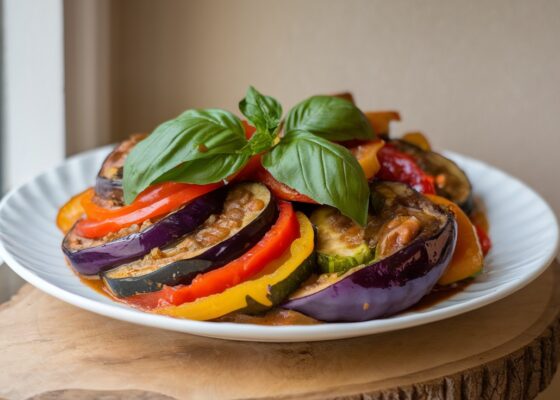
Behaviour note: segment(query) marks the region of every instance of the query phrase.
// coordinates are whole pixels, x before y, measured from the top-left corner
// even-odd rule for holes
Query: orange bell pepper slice
[[[372,179],[380,169],[380,164],[378,158],[378,153],[385,143],[383,140],[374,140],[359,144],[356,146],[349,148],[351,152],[355,157],[365,173],[366,179]]]
[[[395,121],[401,121],[400,114],[396,111],[373,111],[369,112],[364,113],[370,123],[375,134],[380,136],[385,137],[389,136],[389,128],[390,122]]]
[[[74,196],[59,209],[56,220],[57,227],[64,233],[67,233],[72,227],[84,214],[84,210],[82,205],[82,201],[93,194],[93,188],[89,188],[84,191]]]
[[[476,275],[482,270],[484,259],[483,252],[474,226],[466,214],[461,210],[459,206],[447,199],[436,195],[426,195],[429,199],[435,203],[449,208],[456,218],[457,224],[457,243],[450,264],[438,282],[441,285],[448,285]]]

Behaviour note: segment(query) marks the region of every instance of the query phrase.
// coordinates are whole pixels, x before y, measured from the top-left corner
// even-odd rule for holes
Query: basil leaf
[[[330,96],[313,96],[296,105],[290,110],[286,119],[285,127],[285,131],[288,132],[295,130],[304,130],[332,141],[345,141],[355,139],[374,139],[375,135],[367,118],[356,106],[349,101],[342,98]]]
[[[252,155],[260,153],[270,149],[274,143],[274,137],[262,131],[256,131],[253,135],[249,141],[247,146],[248,150]]]
[[[205,158],[185,162],[158,178],[154,183],[165,182],[170,181],[197,184],[207,184],[222,181],[239,170],[248,162],[250,155],[245,153],[235,153],[233,154],[219,154]]]
[[[358,162],[347,149],[341,146],[306,131],[290,131],[284,137],[271,151],[262,157],[262,165],[279,181],[320,203],[330,205],[338,209],[345,215],[351,218],[361,225],[365,225],[367,221],[367,216],[369,193],[367,181],[363,171]]]
[[[282,108],[279,102],[272,97],[263,95],[254,88],[255,87],[250,86],[247,91],[245,98],[239,102],[239,108],[245,117],[256,127],[258,131],[265,131],[270,134],[274,135],[276,130],[280,123],[282,115]]]
[[[247,143],[243,127],[238,117],[226,111],[214,109],[205,110],[188,110],[175,119],[166,122],[157,127],[154,132],[134,147],[126,159],[124,167],[123,187],[125,202],[129,203],[133,201],[139,193],[158,180],[175,168],[184,163],[196,160],[209,159],[219,154],[230,154],[241,150]],[[216,174],[204,178],[205,173],[194,171],[188,172],[183,168],[184,177],[181,181],[187,182],[190,175],[197,173],[197,183],[201,184],[215,182]],[[194,168],[206,169],[211,160],[206,163],[193,163]],[[230,163],[231,168],[239,166],[239,163]],[[228,168],[221,168],[222,172]]]

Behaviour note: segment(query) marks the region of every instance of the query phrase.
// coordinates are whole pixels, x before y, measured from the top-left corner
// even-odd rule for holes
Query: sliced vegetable
[[[261,166],[256,172],[257,180],[265,184],[272,192],[276,197],[283,200],[300,202],[313,204],[317,204],[314,200],[305,195],[301,194],[294,189],[285,184],[282,183],[277,180],[265,169]]]
[[[354,156],[355,156],[363,170],[365,175],[368,180],[372,179],[380,169],[380,165],[377,154],[384,145],[384,141],[380,140],[375,140],[362,143],[350,148],[350,150]]]
[[[438,281],[439,285],[447,285],[477,275],[483,268],[484,258],[482,249],[475,228],[467,216],[456,204],[449,200],[440,196],[430,195],[429,199],[436,203],[448,207],[455,216],[458,228],[457,243],[452,259],[448,268]]]
[[[222,213],[211,217],[193,232],[167,247],[155,249],[143,258],[120,266],[104,273],[102,277],[113,294],[118,297],[125,297],[140,293],[145,293],[160,289],[165,285],[189,284],[196,275],[224,265],[242,255],[262,238],[274,222],[277,214],[276,206],[269,191],[264,185],[256,183],[241,183],[231,188],[224,203]],[[209,262],[205,267],[200,263],[187,263],[186,260],[201,260]]]
[[[356,266],[373,260],[373,255],[364,239],[364,229],[349,218],[343,215],[333,207],[323,206],[314,211],[310,218],[317,230],[317,262],[322,271],[326,273],[336,273],[341,274]]]
[[[279,217],[277,221],[259,242],[239,258],[220,268],[198,276],[193,281],[190,285],[178,289],[172,292],[170,303],[178,305],[187,302],[193,301],[198,298],[219,293],[248,279],[260,272],[266,265],[282,255],[299,235],[299,224],[291,203],[283,202],[279,204]]]
[[[378,200],[366,230],[366,240],[369,240],[369,246],[377,248],[377,257],[374,262],[366,266],[355,267],[341,276],[334,274],[323,274],[308,283],[292,294],[282,307],[300,312],[323,321],[363,321],[393,314],[412,306],[431,290],[450,262],[454,249],[456,237],[456,224],[453,214],[428,200],[404,184],[388,182],[381,182],[372,184],[372,190]]]
[[[411,156],[425,173],[433,178],[435,186],[435,194],[442,196],[456,203],[468,214],[472,211],[473,205],[472,186],[466,174],[452,161],[438,153],[431,151],[425,151],[418,147],[405,141],[399,140],[394,140],[389,143],[400,151],[405,153]],[[434,192],[425,192],[423,193],[434,194]]]
[[[474,226],[476,231],[483,255],[484,256],[486,256],[489,252],[492,246],[492,243],[490,238],[487,232],[480,226],[475,224]]]
[[[401,139],[406,142],[416,146],[425,151],[431,151],[431,146],[426,136],[421,132],[415,131],[417,132],[409,132],[404,134]]]
[[[78,220],[83,216],[84,212],[82,204],[83,199],[92,195],[94,189],[90,188],[74,196],[66,203],[60,208],[57,217],[56,222],[58,227],[63,233],[67,233]]]
[[[243,169],[233,176],[229,178],[231,182],[251,181],[255,181],[259,180],[257,174],[259,170],[263,169],[261,163],[261,159],[260,155],[253,155],[249,160]]]
[[[331,94],[331,96],[341,98],[346,100],[352,103],[352,104],[356,104],[355,103],[353,96],[351,92],[339,92],[341,93]]]
[[[200,298],[195,301],[182,304],[178,306],[163,307],[156,310],[157,313],[163,314],[179,318],[186,318],[196,320],[212,320],[236,311],[244,313],[259,313],[280,303],[304,281],[308,278],[314,265],[313,255],[314,239],[313,227],[307,218],[302,214],[298,212],[297,217],[299,224],[299,238],[293,241],[288,250],[279,258],[269,264],[254,278],[232,287],[220,293]]]
[[[471,221],[475,227],[479,241],[481,245],[482,251],[484,256],[486,256],[490,250],[492,246],[492,242],[488,234],[489,230],[489,224],[488,219],[485,212],[474,207],[474,209],[469,216]]]
[[[392,181],[405,183],[421,193],[435,194],[434,178],[424,172],[413,157],[397,148],[391,143],[387,143],[377,154],[381,167],[376,177],[382,180]]]
[[[125,206],[108,208],[100,205],[96,202],[95,193],[92,191],[89,196],[85,196],[82,201],[82,205],[88,219],[95,221],[101,221],[107,219],[121,217],[129,214],[170,196],[178,192],[185,190],[190,185],[179,183],[167,182],[165,183],[152,185],[141,194],[137,198],[132,204]]]
[[[62,249],[73,268],[78,272],[85,275],[95,275],[100,272],[142,257],[153,249],[161,247],[173,242],[197,228],[211,215],[218,212],[222,209],[225,194],[225,190],[218,190],[206,194],[198,198],[176,211],[152,223],[147,221],[140,226],[131,227],[120,232],[120,235],[109,235],[101,239],[90,239],[82,237],[76,233],[76,225],[68,232],[62,244]]]
[[[146,134],[133,134],[127,139],[120,143],[107,157],[104,161],[96,178],[95,191],[99,197],[112,202],[116,205],[122,205],[123,199],[122,179],[124,162],[127,156],[135,145],[146,137]]]
[[[383,138],[388,138],[390,130],[390,122],[395,121],[401,121],[400,114],[396,111],[378,111],[374,112],[366,112],[365,114],[371,125],[375,134]]]
[[[155,196],[154,202],[150,203],[142,199],[142,195],[129,206],[124,206],[125,210],[113,210],[116,215],[99,220],[85,219],[78,222],[75,228],[77,234],[86,238],[100,238],[136,224],[140,224],[149,219],[158,217],[167,214],[192,200],[217,189],[223,185],[219,183],[205,185],[183,184],[178,184],[168,183],[168,185],[181,185],[179,191],[174,191],[167,196],[163,197]],[[107,213],[112,213],[113,211],[106,210]]]

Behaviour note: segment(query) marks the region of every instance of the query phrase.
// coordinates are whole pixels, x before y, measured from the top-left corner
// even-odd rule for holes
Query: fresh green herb
[[[204,171],[212,161],[221,156],[228,156],[239,154],[247,143],[243,127],[240,120],[234,115],[223,110],[210,109],[206,110],[189,110],[173,120],[168,121],[157,127],[155,131],[145,139],[136,145],[125,161],[123,185],[125,202],[129,203],[133,201],[137,195],[153,183],[163,181],[163,176],[168,173],[176,180],[183,182],[189,182],[188,178],[179,179],[178,175],[170,172],[184,163],[206,159],[206,162],[199,162],[198,166]],[[212,183],[226,178],[234,167],[239,167],[239,162],[227,162],[232,168],[211,168],[214,173],[205,179],[200,179],[200,173],[197,179],[198,183]]]
[[[272,97],[263,95],[257,91],[254,87],[250,86],[244,99],[239,102],[239,108],[243,114],[258,131],[265,131],[272,135],[273,135],[280,124],[282,116],[282,108],[279,102]]]
[[[331,205],[360,224],[365,225],[367,218],[369,191],[367,181],[363,171],[354,156],[345,148],[306,131],[290,131],[285,136],[270,152],[265,154],[262,159],[262,164],[272,175],[277,180],[284,183],[321,204]]]
[[[272,97],[263,95],[254,88],[250,86],[244,99],[239,102],[239,109],[248,120],[257,130],[250,139],[248,146],[252,154],[257,154],[270,149],[272,147],[280,125],[282,114],[282,108],[279,102]]]
[[[374,134],[370,124],[366,117],[356,106],[346,99],[330,96],[313,96],[301,102],[291,109],[288,114],[286,119],[285,128],[287,132],[294,130],[305,130],[329,140],[334,141],[345,141],[355,139],[369,140],[374,139]]]
[[[367,219],[369,189],[365,176],[358,162],[347,149],[330,141],[345,141],[355,139],[373,139],[374,135],[370,125],[363,113],[348,100],[325,96],[314,96],[300,103],[289,111],[284,126],[284,135],[280,138],[279,132],[282,126],[282,108],[279,102],[270,96],[265,96],[250,86],[245,97],[239,104],[240,111],[256,129],[250,140],[246,139],[243,126],[239,118],[226,111],[213,109],[203,110],[188,110],[175,119],[165,122],[131,151],[125,162],[123,185],[125,201],[129,203],[151,184],[169,181],[199,184],[206,184],[225,180],[244,166],[253,155],[262,154],[262,165],[278,180],[321,204],[327,204],[337,208],[345,215],[364,225]]]
[[[240,152],[232,154],[218,154],[208,157],[185,162],[161,176],[153,183],[168,182],[177,182],[197,184],[202,185],[221,181],[225,180],[243,167],[250,158],[250,154],[245,152]]]

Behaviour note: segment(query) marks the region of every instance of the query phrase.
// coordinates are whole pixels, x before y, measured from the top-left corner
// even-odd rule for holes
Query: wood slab
[[[289,399],[293,398],[446,399],[532,399],[548,385],[556,369],[559,351],[560,266],[555,262],[541,277],[524,289],[505,299],[484,308],[447,320],[411,329],[347,340],[292,344],[248,343],[205,338],[139,326],[106,318],[63,303],[27,285],[10,302],[0,306],[0,396],[9,399],[158,399],[253,398]]]

